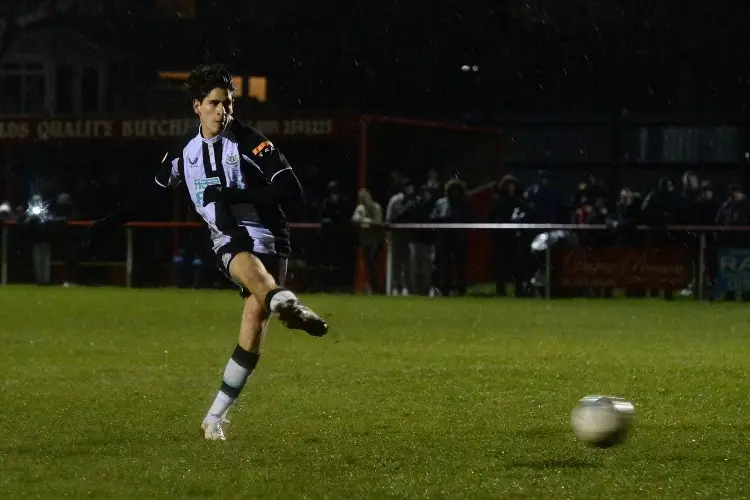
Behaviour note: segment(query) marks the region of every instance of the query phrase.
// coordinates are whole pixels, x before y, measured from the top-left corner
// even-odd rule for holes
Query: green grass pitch
[[[229,291],[74,289],[0,287],[0,498],[139,499],[380,498],[609,498],[628,499],[747,498],[750,493],[750,310],[742,304],[706,304],[689,301],[631,300],[567,301],[309,296],[307,302],[330,319],[330,336],[317,340],[273,323],[259,367],[230,416],[226,443],[204,442],[198,427],[220,383],[221,373],[236,340],[242,300]],[[569,428],[569,412],[581,395],[610,392],[633,400],[638,415],[628,444],[609,450],[588,449],[575,440]]]

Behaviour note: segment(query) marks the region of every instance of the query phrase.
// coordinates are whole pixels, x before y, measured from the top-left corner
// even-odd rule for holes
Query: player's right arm
[[[88,246],[95,239],[108,230],[138,219],[151,218],[154,211],[160,204],[168,188],[178,185],[181,179],[180,164],[182,152],[176,153],[169,151],[164,156],[155,176],[147,179],[137,191],[124,200],[119,200],[119,208],[107,216],[92,223],[87,230],[84,239],[84,245]]]

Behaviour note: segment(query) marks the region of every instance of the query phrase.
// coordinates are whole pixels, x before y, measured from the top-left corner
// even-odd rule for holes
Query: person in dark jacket
[[[549,223],[557,223],[562,222],[562,217],[565,207],[565,202],[557,189],[553,185],[551,172],[547,170],[540,170],[538,173],[538,182],[530,187],[526,193],[526,197],[533,206],[535,211],[538,215],[540,222]]]
[[[353,281],[347,270],[353,269],[354,256],[355,236],[350,220],[352,211],[349,206],[348,201],[341,193],[337,182],[333,181],[328,184],[326,197],[321,205],[320,220],[321,227],[320,232],[321,242],[319,259],[324,288],[328,291],[340,291],[351,288]]]
[[[675,191],[674,181],[664,178],[659,181],[658,189],[649,193],[643,203],[642,212],[644,222],[653,226],[662,226],[676,223],[679,221],[680,205],[680,201]]]
[[[614,231],[614,243],[617,248],[630,248],[638,246],[643,240],[643,233],[636,230],[636,226],[641,218],[641,205],[639,193],[635,192],[626,186],[621,190],[619,199],[615,208],[615,211],[610,218],[609,222]],[[626,296],[631,297],[641,297],[645,296],[645,290],[634,288],[625,289]]]
[[[682,244],[683,242],[667,231],[664,226],[677,224],[680,220],[680,199],[676,192],[674,182],[669,179],[664,178],[659,181],[658,189],[649,193],[642,205],[642,213],[643,221],[656,229],[650,231],[647,236],[648,244],[654,247],[668,247]],[[664,298],[671,301],[674,297],[672,291],[665,291]]]
[[[679,198],[680,209],[679,220],[681,224],[688,225],[697,225],[699,204],[700,186],[698,175],[692,171],[688,171],[684,173],[682,180],[682,189]]]
[[[410,231],[409,249],[411,282],[415,292],[420,295],[434,295],[435,291],[432,279],[435,248],[435,233],[433,229]],[[425,184],[419,190],[416,198],[408,201],[400,218],[399,222],[418,224],[429,224],[436,200],[432,194],[436,191],[429,184]]]
[[[468,252],[468,232],[464,230],[451,229],[449,230],[438,230],[436,238],[436,248],[434,282],[439,284],[439,288],[442,295],[447,296],[453,292],[457,295],[466,295],[466,283]],[[436,201],[431,217],[433,223],[468,223],[474,221],[474,215],[466,197],[466,188],[460,181],[453,179],[445,184],[445,196]],[[454,269],[456,278],[455,282],[453,279]]]
[[[507,293],[507,284],[512,283],[518,288],[528,276],[524,272],[525,265],[521,265],[527,260],[525,256],[528,252],[528,248],[522,250],[516,230],[495,230],[494,235],[494,271],[496,295],[504,297]],[[488,222],[495,223],[513,223],[514,213],[529,209],[527,201],[523,197],[519,180],[511,175],[505,175],[496,187]]]
[[[703,181],[701,184],[698,197],[697,219],[696,223],[700,225],[713,225],[715,221],[716,215],[718,213],[719,205],[715,197],[715,190],[711,181]]]
[[[634,246],[638,244],[638,234],[634,229],[641,217],[641,205],[636,193],[626,186],[621,190],[619,199],[616,205],[615,210],[610,219],[610,223],[615,230],[615,246],[622,247]]]
[[[716,214],[718,213],[719,205],[715,197],[713,185],[710,181],[703,181],[700,187],[697,206],[697,219],[696,224],[704,226],[710,226],[715,224]],[[716,240],[717,236],[716,233],[705,233],[705,252],[704,256],[706,285],[712,283],[717,274]]]
[[[68,226],[68,221],[73,220],[76,213],[76,209],[73,198],[69,193],[62,192],[51,205],[50,209],[54,216],[56,222],[55,235],[56,242],[61,252],[62,258],[66,266],[66,277],[63,284],[64,288],[75,286],[78,279],[79,255],[79,242],[80,236],[72,228]]]
[[[728,198],[720,207],[715,219],[716,224],[722,226],[746,226],[750,225],[750,205],[740,185],[730,185],[730,194]],[[750,244],[747,234],[743,232],[728,231],[719,233],[717,240],[717,246],[733,248],[747,248]],[[743,301],[750,301],[750,290],[746,291],[743,290],[742,297]],[[726,296],[727,300],[735,300],[735,291],[728,291]]]

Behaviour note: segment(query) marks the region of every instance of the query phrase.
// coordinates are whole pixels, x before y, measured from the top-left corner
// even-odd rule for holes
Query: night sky
[[[134,0],[121,0],[102,3],[101,17],[94,22],[84,16],[70,16],[67,22],[117,49],[129,52],[144,71],[163,69],[187,70],[199,62],[220,60],[239,74],[269,76],[269,96],[277,107],[310,109],[333,108],[388,113],[413,113],[438,115],[516,113],[618,112],[624,108],[632,111],[696,113],[743,112],[746,104],[750,62],[747,49],[750,38],[743,23],[750,9],[747,2],[714,0],[639,2],[584,0],[491,1],[487,0],[418,2],[405,0],[304,2],[283,0],[269,2],[199,1],[196,20],[164,19]],[[461,72],[464,64],[479,66],[479,71]]]

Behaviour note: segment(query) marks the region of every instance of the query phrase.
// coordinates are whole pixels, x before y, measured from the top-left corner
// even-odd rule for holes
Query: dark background
[[[587,0],[556,1],[443,1],[424,3],[389,0],[374,2],[257,2],[100,0],[74,2],[70,10],[46,23],[71,27],[100,46],[131,58],[137,69],[149,74],[162,69],[189,69],[198,62],[221,60],[239,74],[268,75],[273,105],[280,108],[351,108],[367,112],[451,116],[474,115],[485,120],[498,113],[617,112],[624,108],[634,111],[693,113],[740,112],[746,108],[748,77],[747,29],[743,22],[750,9],[746,2],[728,0],[683,2],[675,0],[643,3]],[[43,2],[13,2],[17,12]],[[180,15],[180,6],[194,5],[194,16]],[[479,72],[461,73],[461,65],[478,65]]]

